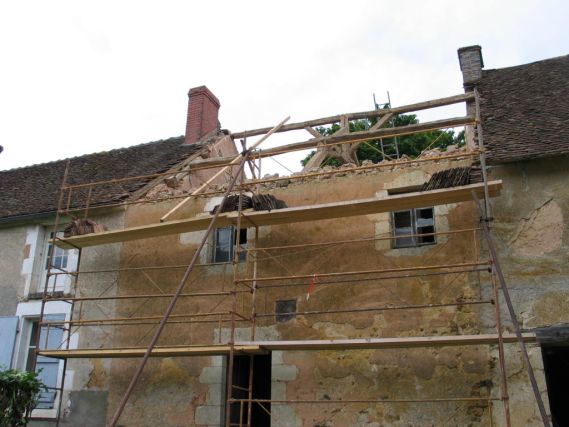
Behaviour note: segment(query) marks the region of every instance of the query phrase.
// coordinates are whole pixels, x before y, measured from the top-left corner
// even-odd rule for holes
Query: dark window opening
[[[569,426],[569,407],[566,402],[569,402],[569,389],[566,384],[569,384],[569,346],[542,346],[542,352],[551,414],[552,422],[555,427]]]
[[[232,376],[233,385],[232,396],[233,399],[248,399],[250,364],[253,363],[252,399],[271,399],[271,354],[250,356],[248,355],[234,356],[234,360]],[[269,413],[270,413],[270,402],[253,402],[251,408],[251,427],[265,427],[271,425]],[[231,425],[248,425],[248,407],[247,402],[243,402],[243,411],[239,402],[235,402],[231,404],[230,419]]]
[[[395,212],[392,213],[393,237],[406,236],[397,238],[393,240],[393,247],[398,248],[413,247],[427,245],[436,243],[435,229],[434,212],[434,208],[421,208]]]
[[[279,300],[275,302],[276,321],[281,323],[286,322],[293,320],[296,316],[297,306],[297,302],[294,298],[293,300]]]
[[[231,262],[233,259],[235,247],[236,243],[245,247],[247,243],[247,229],[240,229],[238,234],[234,227],[226,227],[222,228],[217,228],[214,233],[213,252],[213,263],[222,263]],[[246,259],[246,251],[239,251],[239,262],[244,262]]]

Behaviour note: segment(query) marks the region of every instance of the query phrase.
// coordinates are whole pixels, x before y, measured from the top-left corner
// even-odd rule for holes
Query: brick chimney
[[[185,140],[184,144],[191,144],[200,141],[203,137],[219,128],[218,113],[220,107],[220,103],[216,96],[205,86],[190,88],[188,95],[188,107]]]
[[[482,69],[484,66],[480,45],[474,45],[460,48],[458,50],[459,62],[463,77],[463,82],[465,87],[470,86],[482,77]]]

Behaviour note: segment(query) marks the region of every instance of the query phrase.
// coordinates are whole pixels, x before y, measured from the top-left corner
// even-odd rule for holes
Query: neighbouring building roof
[[[488,150],[487,157],[489,163],[501,163],[569,154],[569,55],[508,68],[489,70],[482,70],[482,77],[476,84],[480,94],[484,144]]]
[[[78,184],[99,181],[105,181],[143,175],[149,175],[164,172],[203,148],[204,144],[183,145],[184,136],[103,152],[85,155],[69,159],[70,163],[68,184]],[[33,214],[50,213],[56,210],[59,191],[62,184],[67,159],[4,171],[0,171],[0,218],[17,217]],[[123,200],[152,180],[148,179],[125,182],[120,185],[107,185],[94,187],[91,197],[92,205],[111,203]],[[77,197],[86,197],[86,189],[82,196],[77,193]]]

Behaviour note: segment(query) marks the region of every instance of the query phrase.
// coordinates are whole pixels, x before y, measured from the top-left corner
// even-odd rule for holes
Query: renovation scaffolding
[[[115,427],[150,357],[161,357],[227,355],[225,426],[252,426],[252,412],[257,408],[269,415],[277,405],[321,405],[455,404],[474,403],[486,406],[490,420],[494,403],[502,402],[505,426],[511,426],[504,346],[509,343],[519,343],[544,426],[550,425],[524,344],[537,342],[534,333],[521,333],[490,233],[490,198],[499,195],[502,182],[487,180],[478,95],[473,92],[401,107],[332,116],[300,123],[286,124],[288,118],[273,127],[229,134],[233,140],[243,139],[244,151],[235,158],[215,158],[193,161],[182,168],[159,174],[74,185],[69,184],[69,164],[66,169],[59,197],[54,232],[55,237],[64,219],[87,220],[89,213],[114,207],[183,199],[156,222],[139,226],[54,239],[57,247],[78,250],[80,261],[83,248],[191,232],[201,232],[200,242],[189,263],[131,266],[113,268],[64,270],[53,265],[54,250],[49,255],[49,268],[43,292],[37,355],[62,359],[64,372],[71,358],[141,358],[140,362],[109,424]],[[500,377],[500,393],[477,396],[465,395],[422,398],[378,396],[374,399],[257,399],[253,393],[255,356],[277,351],[347,351],[460,346],[490,345],[497,347]],[[261,178],[261,159],[304,149],[326,150],[326,148],[467,125],[477,134],[478,147],[437,156],[403,159],[340,169],[346,174],[403,167],[413,168],[432,162],[463,160],[481,164],[482,182],[424,191],[417,189],[392,195],[270,210],[253,211],[243,209],[244,193],[261,194],[263,186],[283,178]],[[386,337],[363,337],[344,339],[303,339],[271,340],[259,332],[275,323],[280,316],[304,318],[343,319],[369,314],[432,310],[473,310],[481,306],[493,307],[496,333]],[[360,238],[261,246],[260,231],[265,226],[350,218],[393,211],[474,201],[480,222],[463,229],[415,234],[368,236]],[[470,252],[455,262],[432,261],[420,266],[353,268],[325,271],[314,265],[309,273],[293,271],[285,262],[298,256],[311,257],[332,250],[341,251],[379,243],[427,236],[439,239],[442,246],[454,241],[469,242]],[[371,302],[363,306],[342,306],[341,301],[320,302],[318,298],[325,289],[351,288],[356,296],[359,291],[383,283],[407,283],[415,278],[475,277],[481,288],[488,282],[490,289],[480,289],[479,295],[457,295],[432,302],[401,304]],[[175,175],[217,169],[214,175],[189,195],[120,201],[94,205],[90,199],[97,188],[121,185],[130,181],[152,182]],[[192,273],[213,267],[200,256],[215,229],[221,227],[254,230],[254,239],[245,246],[235,237],[231,258],[232,280],[212,291],[202,289],[186,291],[186,287],[199,287]],[[173,292],[117,293],[116,278],[97,295],[89,295],[79,279],[88,278],[106,275],[146,274],[168,275],[179,283]],[[476,114],[399,127],[382,128],[394,115],[458,103],[474,104]],[[120,316],[89,317],[88,304],[97,305],[99,314],[117,310],[119,302],[152,300],[159,308],[168,302],[163,314],[137,315],[138,309]],[[75,348],[71,344],[77,334],[87,328],[97,328],[111,342],[133,335],[137,339],[133,344],[90,348]],[[220,205],[213,215],[171,220],[171,216],[192,200],[222,194]],[[283,312],[267,307],[267,295],[272,292],[311,298],[317,308],[293,309]],[[274,133],[305,129],[314,138],[260,151],[259,145]],[[189,328],[189,344],[158,343],[167,327]],[[47,305],[55,301],[70,304],[70,317],[64,320],[54,320],[45,315]],[[234,384],[233,369],[237,357],[249,357],[247,379]],[[349,121],[378,117],[377,124],[365,131],[349,132]],[[306,172],[288,177],[292,182],[337,174],[339,170]],[[500,296],[504,299],[515,334],[504,333]],[[344,126],[332,136],[320,136],[313,127],[338,123]],[[73,284],[63,296],[54,293],[61,276],[72,276]],[[63,331],[63,340],[57,348],[48,347],[50,331]],[[272,263],[288,273],[281,275],[262,275],[263,267]],[[222,212],[229,196],[239,196],[236,211]],[[490,259],[478,259],[479,240],[486,241]],[[224,189],[213,188],[224,176],[228,180]],[[132,334],[128,332],[146,326],[150,327],[146,333]],[[247,146],[246,138],[261,136],[254,144]],[[245,179],[245,165],[249,167],[253,179]],[[209,300],[212,310],[201,311]],[[174,312],[183,300],[183,312]],[[57,391],[61,395],[65,387],[64,380]],[[59,398],[58,421],[62,412]],[[146,345],[140,344],[152,335]]]

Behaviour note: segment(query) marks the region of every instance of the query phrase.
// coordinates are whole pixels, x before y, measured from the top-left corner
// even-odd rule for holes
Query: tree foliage
[[[399,153],[399,157],[405,155],[411,158],[416,158],[424,150],[438,148],[444,150],[450,145],[464,146],[465,142],[464,131],[457,133],[453,130],[436,130],[414,134],[400,136],[396,138],[383,138],[383,151],[386,159],[394,159],[397,155],[395,144],[396,141]],[[378,139],[366,141],[359,146],[357,152],[358,161],[370,160],[376,163],[384,160],[381,147],[381,141]],[[394,117],[388,127],[399,127],[414,124],[418,124],[419,120],[415,114],[401,114]],[[377,118],[357,120],[349,122],[350,132],[355,132],[367,130],[377,122]],[[341,128],[340,123],[335,123],[327,127],[317,127],[316,130],[324,136],[328,136],[332,135]],[[324,164],[337,166],[340,162],[336,159],[331,159],[324,162]],[[314,155],[314,151],[301,161],[302,165],[305,166],[309,159]]]
[[[0,427],[20,427],[27,426],[31,412],[37,405],[40,393],[46,389],[44,384],[40,381],[36,372],[28,372],[9,369],[0,371]]]

